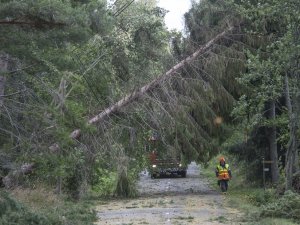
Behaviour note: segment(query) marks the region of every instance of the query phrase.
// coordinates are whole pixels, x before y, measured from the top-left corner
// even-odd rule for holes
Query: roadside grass
[[[9,192],[0,190],[0,207],[1,211],[0,224],[13,225],[21,224],[44,225],[79,225],[83,224],[92,225],[95,220],[96,222],[96,212],[92,210],[93,204],[92,202],[84,200],[76,202],[69,199],[65,196],[58,196],[53,193],[53,191],[46,188],[37,188],[35,189],[16,189]]]
[[[157,203],[157,205],[162,206],[166,206],[167,203],[163,200],[159,200]]]
[[[141,206],[144,208],[153,208],[156,206],[152,203],[146,203]]]
[[[194,219],[194,217],[190,216],[185,216],[187,217],[182,216],[179,216],[174,218],[176,221],[176,219],[179,220],[187,220],[188,222],[192,222]]]
[[[288,191],[284,196],[278,196],[275,189],[270,188],[265,190],[257,184],[246,182],[243,169],[243,165],[235,160],[233,156],[225,155],[225,159],[231,159],[233,160],[228,160],[233,174],[233,178],[229,183],[229,188],[227,193],[223,195],[224,197],[224,207],[231,209],[238,209],[242,214],[238,216],[238,222],[242,222],[243,224],[256,225],[296,225],[300,218],[300,195]],[[215,157],[205,166],[201,166],[201,175],[207,178],[212,188],[221,193],[220,189],[217,184],[217,180],[215,176],[215,170],[219,157]],[[220,220],[224,221],[221,217]]]
[[[213,220],[220,221],[218,222],[222,223],[228,222],[228,219],[224,216],[220,216],[216,218]]]
[[[264,218],[259,221],[257,222],[249,222],[249,225],[262,225],[260,224],[265,225],[291,225],[300,224],[298,223],[291,222],[286,219],[274,218]]]

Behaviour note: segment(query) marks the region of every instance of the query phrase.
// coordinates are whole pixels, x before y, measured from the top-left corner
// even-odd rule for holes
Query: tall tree
[[[80,69],[79,65],[73,62],[73,54],[95,34],[100,34],[105,31],[100,27],[111,19],[106,13],[106,1],[85,1],[85,3],[71,4],[71,1],[41,1],[1,1],[0,18],[0,29],[1,35],[0,49],[10,55],[11,72],[5,74],[5,102],[1,100],[6,110],[1,115],[1,135],[0,144],[3,154],[7,155],[9,160],[10,169],[19,170],[19,165],[24,162],[31,162],[35,161],[39,168],[38,172],[46,171],[51,178],[60,175],[66,176],[68,169],[65,165],[74,166],[70,162],[75,153],[66,154],[67,150],[71,151],[73,146],[68,137],[68,130],[80,123],[81,118],[88,110],[84,110],[85,101],[78,101],[78,97],[83,95],[85,88],[82,79],[77,73]],[[68,78],[66,90],[73,95],[67,99],[61,99],[62,94],[56,91],[63,76]],[[49,151],[48,146],[55,141],[60,143],[63,150],[61,157],[51,153],[53,149]],[[4,80],[1,78],[1,91],[3,91]],[[12,171],[9,175],[5,169],[5,175],[14,176]],[[64,104],[51,104],[52,101]],[[62,111],[66,114],[62,119]],[[49,169],[55,164],[55,169]],[[90,25],[97,21],[97,25]],[[48,179],[49,183],[55,179]]]
[[[278,160],[277,143],[277,139],[276,141],[277,136],[276,126],[275,127],[274,125],[269,128],[268,134],[270,153],[270,158],[272,162],[271,165],[272,182],[276,184],[278,183],[279,179],[279,173]],[[270,107],[269,108],[269,112],[268,119],[274,121],[276,118],[276,114],[275,110],[276,106],[275,104],[275,100],[271,100],[269,103]]]
[[[273,0],[262,3],[258,2],[238,3],[242,13],[255,25],[252,29],[252,34],[258,34],[263,37],[269,37],[264,39],[264,43],[260,51],[252,51],[252,55],[256,55],[256,57],[250,57],[248,63],[249,73],[245,74],[240,81],[245,84],[252,87],[257,86],[245,95],[249,97],[240,99],[239,103],[248,113],[250,108],[245,106],[255,107],[255,104],[275,101],[279,102],[282,97],[285,96],[289,122],[284,124],[278,123],[280,117],[279,113],[285,110],[278,105],[279,110],[276,110],[276,117],[269,115],[273,119],[266,124],[272,130],[268,134],[269,140],[275,150],[275,136],[274,126],[277,126],[277,133],[281,127],[289,124],[290,134],[290,140],[285,140],[285,143],[280,147],[286,149],[286,160],[285,164],[286,168],[286,189],[291,189],[292,181],[292,176],[299,164],[298,159],[298,144],[296,144],[298,127],[297,122],[300,115],[293,111],[293,107],[297,108],[298,102],[293,96],[299,87],[299,77],[295,71],[299,66],[296,59],[298,54],[296,52],[298,39],[296,35],[298,28],[299,2],[293,1],[286,1],[283,7],[282,1]],[[292,81],[292,94],[289,93],[290,78]],[[291,12],[292,16],[283,13],[287,11]],[[270,107],[270,112],[274,111],[274,107]],[[273,150],[270,157],[274,158]],[[251,120],[255,121],[255,117],[253,115]],[[256,120],[261,125],[262,120]],[[258,14],[258,3],[260,9]],[[254,100],[262,99],[258,102]],[[273,179],[275,174],[272,173]],[[262,103],[257,106],[262,106]]]

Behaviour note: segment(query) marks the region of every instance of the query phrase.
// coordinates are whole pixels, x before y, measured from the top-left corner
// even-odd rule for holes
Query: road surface
[[[180,225],[193,224],[197,225],[202,224],[212,225],[219,224],[239,224],[237,219],[240,214],[237,209],[228,208],[225,203],[226,195],[222,195],[218,192],[210,188],[205,178],[200,175],[200,169],[195,163],[191,163],[188,168],[186,178],[165,178],[151,179],[147,172],[142,172],[137,186],[140,198],[125,200],[115,200],[96,207],[98,219],[97,225],[117,224],[122,225],[132,225],[145,224],[156,225],[165,224]]]

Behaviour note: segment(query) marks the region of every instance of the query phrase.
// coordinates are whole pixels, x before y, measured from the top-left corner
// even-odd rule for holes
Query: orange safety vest
[[[229,169],[229,165],[227,164],[225,164],[225,167],[223,167],[220,165],[217,166],[218,176],[218,180],[228,180],[230,179],[229,172],[228,173]]]

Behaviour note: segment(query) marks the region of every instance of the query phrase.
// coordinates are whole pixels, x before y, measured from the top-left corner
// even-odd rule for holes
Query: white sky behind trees
[[[165,22],[169,30],[175,29],[179,31],[183,31],[184,29],[184,13],[188,11],[191,7],[191,1],[193,0],[156,0],[158,6],[167,10],[168,12],[165,17]],[[112,4],[119,0],[107,0],[108,4]],[[198,2],[201,0],[194,0],[192,1]],[[131,1],[127,0],[128,4]],[[142,1],[146,1],[148,0],[144,0]]]
[[[157,0],[158,4],[159,7],[164,8],[169,11],[166,15],[165,18],[165,22],[169,30],[174,29],[178,30],[179,31],[183,31],[184,27],[184,13],[188,11],[191,7],[191,0]]]

